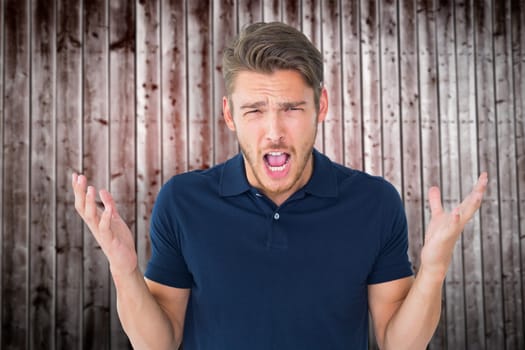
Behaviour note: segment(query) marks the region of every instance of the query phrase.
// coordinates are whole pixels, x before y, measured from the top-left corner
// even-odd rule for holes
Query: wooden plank
[[[262,21],[263,15],[263,7],[262,0],[238,0],[237,14],[238,18],[238,26],[237,30],[239,31],[248,24],[257,22]]]
[[[301,0],[282,0],[282,21],[300,30],[301,24]]]
[[[320,13],[321,14],[320,1],[316,0],[302,0],[302,14],[301,23],[302,27],[301,30],[320,51],[322,50],[321,25],[322,25]],[[314,146],[318,151],[324,152],[324,123],[319,125]]]
[[[366,172],[376,175],[382,175],[382,149],[381,136],[380,93],[380,76],[379,27],[378,2],[374,0],[361,0],[360,8],[361,12],[361,53],[362,75],[362,95],[363,131],[363,167]]]
[[[453,2],[447,0],[439,3],[436,14],[438,87],[439,99],[439,114],[442,176],[444,179],[441,190],[441,198],[445,208],[451,210],[461,202],[459,151],[457,82],[455,52],[456,41],[454,27],[454,13]],[[446,317],[446,346],[450,349],[464,349],[466,345],[464,285],[462,250],[462,242],[460,238],[455,246],[445,282],[445,297],[447,301],[444,310]]]
[[[188,48],[188,55],[192,58],[188,60],[188,76],[190,84],[188,93],[189,139],[189,169],[202,169],[210,167],[213,161],[213,123],[210,117],[212,110],[211,106],[212,96],[212,74],[211,70],[212,64],[212,53],[210,29],[211,19],[211,7],[209,2],[194,2],[188,3],[187,20],[188,33],[192,33],[192,39],[187,42]]]
[[[493,1],[493,26],[495,82],[495,109],[496,127],[499,188],[500,230],[501,239],[504,327],[505,349],[516,349],[523,348],[523,336],[523,315],[521,311],[523,302],[521,292],[522,281],[520,273],[519,224],[519,213],[517,191],[516,156],[515,139],[509,135],[513,135],[515,129],[514,110],[514,102],[512,66],[510,8],[510,1]]]
[[[125,0],[111,1],[109,11],[109,60],[110,82],[109,89],[110,113],[110,166],[110,190],[115,200],[120,215],[129,226],[131,231],[135,234],[136,223],[135,152],[135,25],[135,3]],[[123,330],[118,316],[115,286],[112,282],[111,286],[110,309],[110,324],[111,330],[110,349],[130,349],[131,345]]]
[[[3,296],[2,321],[2,349],[24,349],[29,347],[28,316],[28,272],[29,258],[28,254],[29,214],[29,178],[30,168],[29,164],[30,98],[30,65],[29,61],[30,47],[29,5],[27,1],[14,1],[6,0],[4,12],[10,14],[5,17],[4,66],[4,111],[3,170],[3,239],[2,244],[3,254],[1,287]]]
[[[4,7],[4,0],[0,4],[0,145],[4,145],[3,139],[4,131],[4,122],[5,118],[4,113],[4,62],[5,61],[4,54],[4,16],[5,12]],[[0,172],[0,207],[0,218],[3,223],[3,207],[4,203],[3,198],[4,178],[3,174],[4,164],[4,152],[0,151],[0,164],[2,168]],[[4,302],[3,293],[1,285],[4,279],[0,278],[0,320],[2,319]],[[0,272],[4,272],[3,268],[4,254],[3,245],[0,245]],[[4,234],[3,230],[4,226],[0,224],[0,242],[4,242]],[[0,347],[3,343],[3,327],[0,326]]]
[[[84,30],[83,65],[85,74],[83,78],[83,102],[84,106],[83,141],[83,164],[84,172],[92,185],[97,189],[108,188],[109,182],[109,153],[108,148],[109,144],[108,115],[109,110],[108,91],[108,25],[107,2],[103,0],[84,2],[84,11],[83,26]],[[91,349],[109,348],[110,344],[110,317],[109,313],[110,303],[110,280],[107,259],[86,226],[84,237],[83,308],[84,312],[83,329],[83,340],[84,348]]]
[[[213,1],[213,13],[215,14],[212,19],[213,43],[213,102],[212,107],[214,119],[214,145],[213,149],[214,157],[213,162],[216,164],[224,161],[238,152],[238,146],[235,134],[228,129],[224,121],[222,110],[222,97],[226,95],[222,73],[222,58],[224,49],[230,42],[236,34],[237,23],[235,2],[232,0],[225,0],[221,2]]]
[[[431,214],[428,205],[427,191],[430,186],[437,185],[441,187],[440,176],[441,171],[440,160],[439,129],[439,111],[436,58],[436,26],[434,5],[432,0],[419,0],[417,5],[418,11],[417,17],[418,29],[418,53],[420,88],[420,113],[421,145],[422,149],[421,160],[423,194],[425,209],[425,228]],[[446,338],[445,332],[446,316],[443,312],[440,322],[430,344],[429,349],[444,349]]]
[[[31,173],[30,236],[29,252],[30,256],[29,287],[30,310],[29,329],[29,343],[30,349],[49,349],[55,346],[54,330],[55,326],[55,267],[54,263],[55,249],[54,245],[55,235],[55,175],[55,59],[56,46],[55,15],[54,0],[33,1],[31,7],[31,35],[32,39],[31,52],[31,134],[30,138],[31,150]]]
[[[341,15],[342,21],[341,25],[342,45],[342,66],[341,70],[342,90],[342,116],[344,123],[342,126],[344,143],[343,148],[343,157],[345,165],[355,169],[363,169],[362,128],[361,99],[360,33],[359,0],[353,0],[351,1],[343,1],[341,5]]]
[[[186,85],[187,81],[186,33],[185,1],[175,1],[163,0],[161,4],[161,21],[162,75],[162,139],[163,145],[162,160],[163,182],[167,181],[173,175],[186,171],[188,167],[188,155],[187,108],[187,94]]]
[[[457,94],[458,106],[460,161],[461,172],[460,181],[460,188],[461,198],[467,196],[479,173],[478,165],[476,109],[475,68],[472,6],[469,0],[464,1],[458,1],[454,4],[456,36]],[[482,263],[482,258],[480,232],[480,218],[477,213],[473,218],[470,224],[466,226],[462,235],[463,255],[465,314],[465,326],[466,339],[465,349],[485,349],[485,339]]]
[[[265,22],[282,21],[282,12],[281,7],[282,5],[280,0],[263,0],[262,15],[262,20]]]
[[[477,98],[479,166],[481,171],[487,171],[489,175],[489,180],[483,205],[480,210],[481,218],[482,249],[483,259],[483,277],[485,312],[485,332],[487,349],[502,349],[505,345],[503,306],[502,283],[501,277],[502,269],[501,243],[498,194],[499,185],[498,181],[497,146],[496,122],[495,117],[494,72],[492,16],[492,1],[486,0],[484,1],[474,2],[474,27],[475,33]]]
[[[511,0],[511,26],[512,48],[513,75],[514,91],[514,106],[515,130],[514,134],[516,145],[516,156],[518,187],[519,233],[522,261],[525,256],[525,246],[524,242],[525,234],[525,85],[524,81],[525,77],[525,5],[522,1],[516,0]],[[520,269],[522,282],[525,281],[525,270],[523,262]],[[521,309],[522,315],[525,314],[525,303],[522,302]],[[525,289],[522,289],[522,301],[525,300]],[[518,342],[519,347],[525,348],[524,344]]]
[[[399,23],[401,91],[402,139],[403,155],[403,196],[409,231],[409,255],[414,270],[416,273],[420,265],[420,254],[423,244],[423,235],[424,231],[421,174],[421,153],[419,108],[418,79],[417,60],[417,35],[416,12],[416,1],[403,1],[399,6]]]
[[[397,0],[388,0],[380,2],[380,46],[381,54],[380,58],[381,84],[381,88],[382,142],[382,160],[383,176],[395,186],[398,192],[402,193],[401,131],[400,120],[400,90],[398,40]]]
[[[339,1],[335,0],[321,1],[322,27],[322,51],[324,62],[324,75],[325,85],[328,91],[329,101],[329,105],[328,114],[324,122],[324,153],[334,161],[339,163],[343,163],[343,136],[342,131],[343,127],[342,114],[341,71],[341,54],[340,21],[341,21]]]
[[[140,269],[144,272],[150,256],[149,220],[156,196],[160,188],[162,180],[161,157],[161,135],[160,94],[159,87],[161,83],[160,78],[160,10],[158,1],[136,1],[137,32],[137,46],[136,66],[137,130],[137,184],[137,248]]]
[[[82,222],[74,207],[74,198],[71,186],[71,175],[73,171],[78,172],[82,170],[82,140],[81,136],[82,122],[82,52],[81,9],[80,0],[61,0],[56,2],[57,16],[56,93],[57,98],[56,103],[56,242],[56,324],[55,332],[57,349],[69,349],[80,348],[82,343],[82,306],[83,260],[82,251],[83,247]]]

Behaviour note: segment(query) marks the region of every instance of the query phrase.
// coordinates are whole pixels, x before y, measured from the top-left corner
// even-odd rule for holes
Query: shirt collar
[[[304,187],[304,192],[321,197],[337,197],[338,193],[338,186],[337,179],[332,162],[328,157],[314,149],[313,151],[314,163],[314,167],[312,175],[309,181]]]
[[[246,177],[244,165],[244,160],[241,152],[235,156],[224,163],[224,166],[222,170],[220,181],[220,196],[234,196],[242,193],[247,191],[251,188],[248,182]]]
[[[336,197],[338,193],[338,189],[337,180],[331,160],[327,157],[314,149],[313,151],[314,167],[312,175],[310,179],[303,189],[307,193],[321,197]],[[242,152],[225,162],[222,172],[220,182],[220,196],[234,196],[250,190],[251,187],[246,178],[244,163]]]

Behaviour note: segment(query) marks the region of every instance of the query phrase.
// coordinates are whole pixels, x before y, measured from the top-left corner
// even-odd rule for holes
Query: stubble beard
[[[288,184],[284,183],[284,187],[280,187],[273,189],[265,186],[263,176],[267,175],[263,173],[261,177],[258,171],[256,171],[258,162],[263,162],[263,168],[265,165],[263,160],[263,155],[256,151],[254,155],[249,152],[243,143],[239,141],[239,145],[245,161],[245,166],[249,166],[251,171],[257,182],[256,187],[268,196],[277,196],[293,189],[301,179],[310,158],[313,157],[313,150],[317,133],[317,123],[312,140],[306,147],[307,151],[300,155],[296,152],[295,148],[290,149],[290,154],[301,158],[295,159],[297,172],[295,174],[291,173],[293,179]],[[276,143],[269,146],[278,149],[288,149],[283,143]],[[308,180],[307,178],[305,183],[301,184],[294,190],[296,190],[305,185]],[[312,173],[313,171],[313,158],[312,160]]]

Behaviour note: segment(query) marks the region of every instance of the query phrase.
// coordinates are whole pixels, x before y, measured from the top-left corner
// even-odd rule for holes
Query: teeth
[[[271,156],[280,156],[284,153],[282,152],[269,152],[268,154]]]
[[[273,172],[283,171],[286,165],[285,163],[284,165],[277,167],[275,167],[269,166],[269,169]]]

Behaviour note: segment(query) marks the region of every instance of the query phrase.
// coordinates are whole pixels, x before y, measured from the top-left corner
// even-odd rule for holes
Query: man
[[[417,277],[413,277],[407,255],[407,230],[405,216],[399,196],[393,187],[384,180],[334,163],[313,149],[318,124],[327,116],[328,94],[322,83],[322,56],[303,34],[282,23],[258,24],[247,26],[225,53],[223,65],[227,94],[223,99],[223,111],[227,126],[236,133],[242,153],[224,163],[204,171],[196,171],[176,176],[164,185],[157,199],[151,221],[152,256],[144,278],[139,270],[132,235],[118,214],[111,196],[106,190],[99,191],[105,210],[97,210],[95,202],[96,193],[83,176],[72,174],[76,209],[88,225],[107,257],[116,288],[120,320],[134,347],[138,349],[176,349],[183,340],[186,349],[367,349],[368,312],[372,317],[378,344],[383,349],[424,349],[428,343],[440,318],[441,289],[455,244],[464,226],[479,207],[487,181],[487,174],[482,174],[470,195],[451,214],[442,210],[438,188],[430,188],[429,197],[432,216],[421,255],[421,264]]]

